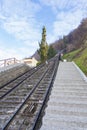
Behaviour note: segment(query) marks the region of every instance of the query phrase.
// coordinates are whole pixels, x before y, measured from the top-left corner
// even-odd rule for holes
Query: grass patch
[[[78,49],[78,50],[73,51],[64,55],[63,58],[63,59],[67,59],[67,61],[71,61],[78,55],[81,50],[82,49]]]
[[[63,59],[67,59],[67,61],[74,61],[85,74],[87,77],[87,48],[81,48],[79,49],[74,51],[66,54],[63,56]]]
[[[86,75],[87,75],[87,48],[86,48],[81,52],[80,56],[73,59],[75,62]]]

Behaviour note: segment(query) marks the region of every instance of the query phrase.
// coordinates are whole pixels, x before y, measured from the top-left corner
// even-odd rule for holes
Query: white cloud
[[[2,10],[0,14],[0,21],[4,20],[3,21],[3,22],[1,26],[3,26],[6,31],[14,35],[16,35],[14,36],[20,39],[25,39],[26,41],[26,37],[30,35],[32,36],[30,37],[34,36],[36,35],[32,35],[32,32],[37,32],[38,34],[37,29],[38,27],[35,26],[35,24],[37,25],[35,17],[34,19],[35,15],[35,14],[40,8],[39,4],[36,4],[28,0],[21,0],[21,3],[20,0],[4,0],[2,6]],[[24,36],[20,34],[23,33],[24,35]]]
[[[40,8],[39,4],[37,3],[32,2],[34,1],[28,0],[20,0],[22,1],[18,0],[4,0],[0,1],[1,8],[1,12],[6,16],[13,16],[11,15],[17,14],[19,16],[23,16],[28,15],[26,16],[34,15]]]
[[[87,0],[39,0],[42,4],[47,6],[51,7],[53,11],[55,14],[56,20],[54,21],[52,27],[53,25],[53,32],[50,33],[48,37],[49,41],[58,39],[58,37],[65,35],[66,35],[71,31],[77,27],[78,27],[78,26],[83,18],[86,17],[87,17]]]
[[[40,10],[40,7],[38,3],[37,4],[33,2],[30,0],[21,0],[21,3],[20,0],[8,0],[10,1],[6,0],[2,0],[2,2],[0,2],[1,6],[0,17],[1,15],[0,20],[3,20],[3,17],[5,19],[6,17],[6,21],[3,22],[9,22],[7,23],[15,21],[16,20],[17,21],[18,19],[20,23],[21,20],[26,20],[28,22],[32,20],[35,16],[36,12]]]
[[[19,56],[23,57],[23,55],[28,55],[26,54],[30,55],[33,54],[36,50],[34,49],[37,49],[38,45],[33,43],[35,43],[36,40],[37,44],[40,36],[39,30],[38,32],[38,27],[39,27],[35,18],[36,12],[40,10],[40,7],[38,3],[35,3],[29,0],[21,0],[21,3],[20,0],[2,0],[2,4],[0,0],[1,7],[0,10],[1,10],[0,12],[0,16],[1,28],[5,28],[3,29],[5,30],[10,34],[14,36],[18,39],[21,40],[22,45],[24,45],[24,47],[21,47],[20,51],[19,51],[18,47],[17,50],[13,51],[15,49],[7,49],[9,50],[5,49],[7,51],[3,52],[4,48],[2,49],[1,54],[7,56],[5,57],[11,56],[11,54],[18,57]],[[27,45],[30,48],[28,49],[27,50]],[[8,52],[10,52],[10,55],[9,54]],[[31,47],[32,45],[32,49]],[[20,52],[20,54],[18,53]]]
[[[18,50],[13,49],[5,48],[2,46],[0,49],[0,59],[12,58],[15,57],[19,59],[21,59],[21,52],[20,54],[16,51]]]
[[[83,13],[81,10],[77,10],[72,12],[66,12],[68,13],[64,12],[59,12],[61,13],[56,16],[57,17],[56,22],[55,20],[53,27],[54,25],[54,34],[56,34],[56,36],[61,36],[66,35],[71,31],[76,28],[77,28],[81,21],[83,17]]]
[[[19,48],[5,48],[5,45],[4,47],[1,43],[0,46],[1,46],[0,49],[0,61],[1,59],[12,58],[14,57],[20,60],[23,58],[28,57],[29,57],[34,54],[35,50],[36,52],[34,45],[32,44],[29,46],[22,46]]]
[[[81,21],[83,17],[87,16],[86,9],[87,11],[87,0],[39,0],[39,2],[35,2],[30,0],[0,0],[0,27],[2,28],[10,34],[14,36],[15,38],[20,40],[22,45],[21,47],[16,49],[17,50],[4,48],[3,44],[0,53],[1,54],[6,56],[6,57],[14,55],[14,56],[19,57],[23,57],[23,55],[29,55],[33,54],[38,47],[38,41],[42,40],[41,39],[41,26],[43,22],[40,18],[40,20],[37,19],[37,13],[41,13],[40,11],[41,7],[42,7],[44,11],[44,6],[51,9],[54,13],[55,17],[55,21],[52,21],[51,27],[49,22],[48,26],[49,25],[52,29],[49,29],[53,31],[49,32],[47,30],[47,41],[50,43],[58,39],[58,36],[67,35],[70,31],[78,26]],[[5,51],[5,52],[2,51],[6,50]],[[39,23],[37,22],[40,21]],[[10,51],[10,55],[9,54]]]
[[[60,8],[60,10],[69,9],[69,11],[71,7],[71,9],[73,8],[77,9],[75,8],[87,8],[87,0],[38,0],[43,4],[48,6],[52,6],[50,7],[55,8],[59,10]]]
[[[20,53],[20,57],[18,58],[20,58],[23,57],[21,58],[29,57],[34,54],[35,50],[36,52],[35,48],[32,48],[30,44],[31,49],[28,47],[23,47],[19,48]]]
[[[37,50],[38,46],[38,41],[40,38],[40,33],[38,31],[38,25],[37,28],[35,28],[35,26],[34,28],[35,24],[34,25],[35,21],[34,22],[33,24],[33,18],[30,22],[29,24],[27,21],[28,20],[21,18],[23,19],[19,20],[11,18],[9,21],[10,22],[5,22],[4,25],[4,27],[7,31],[8,32],[14,35],[16,38],[21,40],[22,46],[26,46],[26,50],[27,48],[27,45],[29,47],[28,51],[28,55],[31,55],[32,54]],[[25,55],[26,53],[26,52],[25,50]],[[30,48],[30,52],[29,50]]]

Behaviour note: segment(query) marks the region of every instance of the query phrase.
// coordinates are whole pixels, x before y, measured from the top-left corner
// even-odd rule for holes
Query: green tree
[[[41,63],[45,62],[47,60],[48,46],[48,45],[46,41],[46,30],[45,25],[42,30],[42,36],[41,43],[39,43],[39,47],[40,47],[38,51],[38,52],[40,56]]]
[[[48,49],[48,54],[47,55],[48,59],[49,59],[55,56],[56,55],[56,51],[52,46],[51,44]]]

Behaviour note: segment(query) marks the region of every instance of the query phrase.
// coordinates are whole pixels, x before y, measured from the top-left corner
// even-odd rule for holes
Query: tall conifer
[[[46,41],[46,30],[45,25],[42,29],[42,36],[41,43],[39,43],[39,47],[40,47],[38,51],[38,52],[40,56],[41,63],[45,62],[47,60],[48,46],[47,42]]]

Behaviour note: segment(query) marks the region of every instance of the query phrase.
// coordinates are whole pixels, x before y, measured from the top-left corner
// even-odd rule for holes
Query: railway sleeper
[[[22,109],[18,115],[17,115],[15,119],[11,124],[9,128],[9,130],[12,128],[12,129],[19,130],[17,129],[21,130],[25,130],[27,126],[27,128],[33,127],[32,126],[32,125],[35,119],[37,114],[38,114],[38,111],[40,108],[42,106],[36,103],[28,103],[30,104],[26,104]]]
[[[37,107],[34,113],[30,113],[28,110],[28,108],[25,109],[27,109],[26,113],[24,113],[21,115],[24,120],[21,126],[20,130],[24,130],[26,127],[29,128],[29,130],[30,130],[30,127],[32,128],[32,126],[35,121],[36,117],[38,114],[39,110],[41,106],[40,104],[37,104]],[[20,118],[21,118],[21,117],[20,116]]]
[[[29,113],[34,113],[37,107],[37,104],[35,103],[30,103],[26,105],[26,106],[22,112],[24,113],[28,112]]]

